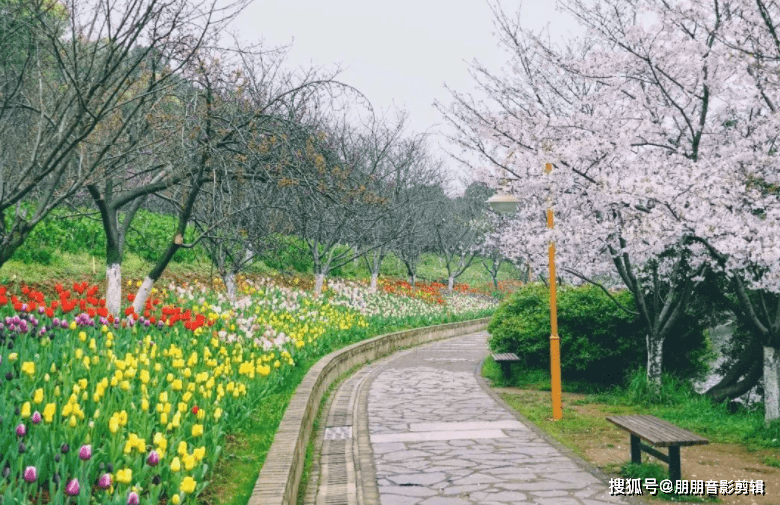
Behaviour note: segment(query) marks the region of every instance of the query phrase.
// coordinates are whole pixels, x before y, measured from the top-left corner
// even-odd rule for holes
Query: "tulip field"
[[[128,308],[117,318],[107,313],[99,287],[79,282],[66,287],[59,285],[45,293],[23,285],[10,289],[0,285],[0,452],[0,495],[3,503],[119,503],[193,503],[208,484],[226,433],[241,425],[263,398],[278,389],[298,363],[311,360],[354,340],[378,334],[389,325],[418,325],[484,316],[493,311],[494,300],[462,293],[443,296],[427,287],[400,290],[385,282],[375,294],[360,282],[332,281],[321,297],[268,278],[242,279],[239,298],[231,304],[223,294],[200,284],[169,284],[153,291],[142,314],[132,312],[132,294],[124,298]]]

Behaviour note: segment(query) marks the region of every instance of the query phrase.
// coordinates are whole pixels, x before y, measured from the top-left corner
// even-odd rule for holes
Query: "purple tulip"
[[[77,479],[74,478],[67,483],[65,489],[66,494],[71,496],[75,496],[79,494],[80,490],[80,485]]]
[[[104,473],[106,474],[101,475],[98,481],[98,486],[103,489],[107,489],[111,487],[112,483],[112,479],[110,474],[108,473]]]
[[[31,420],[33,424],[38,424],[41,422],[42,418],[40,412],[36,410],[37,411],[34,411],[31,417]]]
[[[150,466],[156,466],[159,462],[160,458],[158,453],[154,450],[152,450],[149,454],[147,460],[147,464]]]
[[[34,466],[29,466],[25,468],[23,476],[25,481],[26,481],[30,483],[35,482],[37,479],[37,468]]]
[[[26,435],[26,427],[24,423],[20,423],[16,428],[16,434],[18,437],[22,437]]]
[[[79,451],[79,458],[84,461],[91,459],[92,455],[92,448],[90,444],[85,444],[87,445],[82,445]]]
[[[139,496],[136,492],[132,491],[128,494],[127,503],[127,505],[138,505],[139,503]]]

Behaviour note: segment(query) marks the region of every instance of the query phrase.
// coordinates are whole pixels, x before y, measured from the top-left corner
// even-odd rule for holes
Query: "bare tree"
[[[478,246],[483,237],[482,222],[485,217],[487,209],[486,201],[493,191],[481,184],[475,183],[467,188],[464,195],[458,198],[445,200],[443,204],[439,209],[438,219],[434,222],[435,240],[435,250],[442,255],[445,267],[448,274],[448,292],[452,292],[455,280],[464,273],[477,257]]]
[[[366,209],[377,214],[378,218],[374,227],[357,237],[359,250],[364,251],[363,258],[370,273],[370,289],[374,292],[377,288],[377,281],[383,260],[399,240],[403,240],[403,234],[408,232],[417,214],[422,211],[421,202],[415,198],[417,188],[422,185],[440,184],[442,177],[438,164],[432,161],[427,151],[426,138],[424,134],[401,140],[392,147],[383,164],[387,167],[381,171],[381,175],[370,180],[370,190],[384,199],[387,204]]]
[[[244,5],[241,1],[218,9],[215,2],[145,0],[114,3],[67,0],[63,2],[2,2],[3,24],[11,29],[0,33],[0,134],[4,141],[0,144],[0,265],[4,264],[23,243],[35,226],[54,208],[86,185],[99,183],[106,175],[106,161],[118,156],[115,145],[125,136],[131,119],[142,112],[149,101],[190,59],[208,33],[231,19]]]
[[[399,235],[393,244],[393,250],[405,266],[409,284],[415,285],[417,278],[417,266],[423,252],[434,248],[434,224],[439,216],[437,209],[448,199],[439,180],[432,184],[418,184],[409,189],[407,198],[409,202],[408,207],[409,211],[404,220],[399,227]]]

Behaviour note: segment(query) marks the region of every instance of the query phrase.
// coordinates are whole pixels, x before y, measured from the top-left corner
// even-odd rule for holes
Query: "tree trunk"
[[[725,377],[716,385],[705,392],[705,395],[710,397],[714,402],[724,402],[733,400],[745,394],[752,389],[758,384],[762,377],[763,365],[762,360],[757,360],[749,364],[745,377],[741,381],[730,376],[729,378]]]
[[[142,284],[139,288],[135,296],[133,304],[134,311],[138,314],[143,314],[144,308],[148,297],[154,285],[155,281],[152,277],[148,276],[144,280]]]
[[[664,339],[651,335],[649,332],[646,337],[647,349],[647,374],[646,374],[648,385],[657,390],[661,385],[661,381],[663,354],[663,345]]]
[[[370,287],[370,291],[371,293],[375,293],[377,292],[378,272],[373,272],[371,275]]]
[[[231,271],[222,274],[223,281],[226,285],[227,297],[231,304],[235,303],[237,294],[237,289],[235,279],[235,273]]]
[[[120,316],[121,306],[122,286],[121,267],[121,263],[117,262],[106,265],[106,279],[107,283],[106,292],[106,308],[108,312],[116,317]]]
[[[175,253],[181,246],[183,242],[183,232],[177,233],[166,251],[144,280],[137,292],[133,303],[133,307],[136,313],[142,314],[146,301],[156,280],[158,280],[173,257]]]
[[[770,346],[763,346],[763,380],[764,392],[765,414],[765,425],[769,425],[770,422],[780,418],[780,351]]]
[[[317,297],[318,296],[322,293],[322,289],[324,284],[325,276],[325,275],[321,273],[315,275],[315,288],[314,293]]]
[[[448,289],[447,287],[448,293],[452,293],[454,286],[454,276],[450,275],[448,279]]]
[[[493,275],[492,273],[491,275],[494,286],[494,290],[498,290],[499,286],[498,285],[497,274]]]
[[[755,386],[761,378],[762,374],[762,356],[763,348],[757,340],[753,339],[744,349],[737,360],[725,374],[720,381],[705,392],[704,394],[716,402],[721,402],[734,399],[744,394]]]

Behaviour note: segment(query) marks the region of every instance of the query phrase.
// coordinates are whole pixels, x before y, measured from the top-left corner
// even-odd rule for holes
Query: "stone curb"
[[[403,348],[485,329],[490,318],[474,320],[413,329],[382,335],[356,343],[331,353],[320,359],[307,373],[298,387],[285,412],[249,500],[248,505],[292,505],[296,503],[299,485],[305,461],[306,450],[323,393],[342,374],[356,366],[369,362]]]

